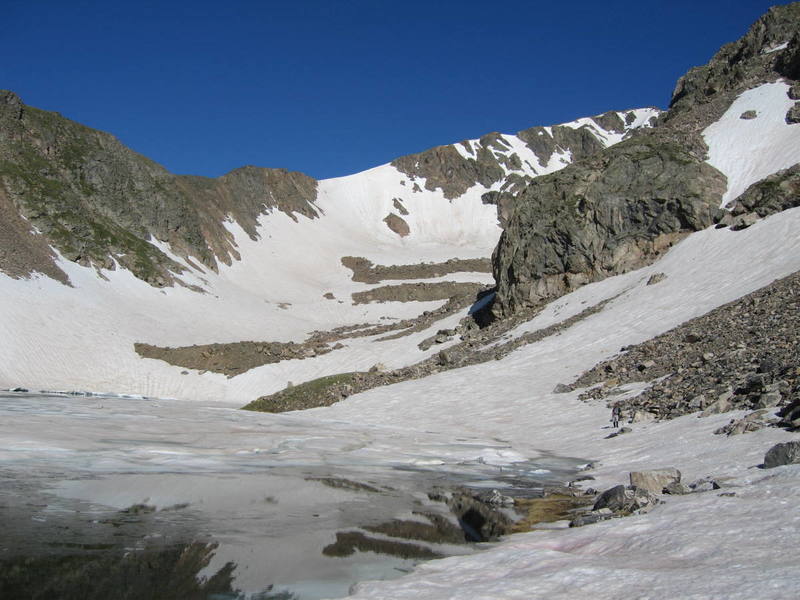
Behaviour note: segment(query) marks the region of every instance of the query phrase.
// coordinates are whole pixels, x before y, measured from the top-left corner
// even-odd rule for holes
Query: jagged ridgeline
[[[657,110],[653,110],[653,116],[637,124],[638,111],[608,112],[577,123],[547,127],[536,126],[519,132],[514,136],[533,152],[537,160],[532,164],[524,164],[518,153],[514,152],[506,137],[497,132],[489,133],[474,141],[464,141],[457,144],[436,147],[421,153],[408,155],[394,160],[391,164],[401,172],[413,177],[423,177],[425,189],[432,191],[441,188],[446,198],[453,199],[463,195],[468,189],[477,184],[487,187],[502,181],[502,188],[511,190],[545,170],[556,155],[569,153],[569,160],[577,160],[591,155],[605,148],[609,142],[598,137],[599,129],[606,134],[623,135],[636,127],[653,124]],[[489,195],[485,200],[490,203],[497,196]]]
[[[725,175],[707,163],[708,149],[701,132],[721,117],[736,97],[753,87],[782,79],[792,85],[787,95],[794,100],[800,100],[800,2],[774,8],[756,22],[742,39],[723,47],[706,66],[694,68],[678,81],[668,112],[661,116],[654,128],[634,130],[627,140],[581,159],[555,173],[536,178],[507,205],[508,220],[492,260],[498,291],[493,313],[504,317],[522,308],[534,306],[568,292],[581,285],[649,264],[685,234],[705,228],[725,216],[719,207],[728,184]],[[790,169],[743,197],[765,196],[756,213],[761,217],[775,209],[796,205],[794,174]],[[787,124],[800,122],[800,102],[796,102],[786,115]],[[755,210],[744,206],[733,211]],[[742,119],[755,117],[743,112]]]
[[[162,243],[190,264],[216,269],[218,262],[228,264],[240,258],[224,221],[233,219],[255,240],[259,216],[276,208],[295,218],[297,214],[316,218],[317,181],[300,173],[247,166],[217,178],[175,175],[125,146],[111,135],[79,124],[54,113],[26,106],[14,92],[0,91],[0,217],[0,270],[17,278],[40,272],[66,283],[67,275],[57,266],[51,246],[68,260],[96,268],[113,269],[119,264],[153,286],[172,285],[184,268],[161,251]],[[475,186],[484,187],[484,203],[497,204],[500,221],[504,222],[510,195],[539,175],[562,168],[572,160],[593,155],[636,129],[650,126],[659,112],[654,108],[605,113],[564,125],[529,128],[512,137],[493,132],[478,139],[436,148],[394,160],[392,166],[430,191],[441,190],[446,199],[456,199]],[[392,213],[383,221],[401,237],[410,231],[402,217]],[[396,198],[395,207],[403,214],[406,208]],[[424,191],[415,182],[411,193]]]
[[[14,276],[27,276],[34,270],[66,282],[66,275],[55,265],[49,242],[70,261],[106,268],[115,268],[115,261],[141,279],[159,287],[171,283],[173,274],[184,269],[147,240],[156,239],[170,245],[173,252],[215,270],[218,260],[226,264],[239,257],[223,221],[234,218],[247,233],[255,238],[258,215],[273,209],[315,217],[316,180],[300,173],[246,166],[215,179],[171,174],[159,165],[124,146],[114,136],[83,126],[54,113],[26,106],[14,93],[0,90],[0,254],[0,269]]]

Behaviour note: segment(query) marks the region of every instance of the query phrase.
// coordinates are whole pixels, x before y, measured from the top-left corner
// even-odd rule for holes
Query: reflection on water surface
[[[440,435],[310,420],[301,416],[263,415],[176,402],[152,402],[106,398],[69,398],[23,394],[0,394],[0,598],[54,598],[309,599],[344,596],[355,581],[398,577],[422,560],[474,551],[471,534],[434,489],[459,485],[505,488],[532,494],[548,480],[565,478],[577,461],[551,458],[492,465],[492,459],[511,451],[501,443],[469,439],[451,441]]]

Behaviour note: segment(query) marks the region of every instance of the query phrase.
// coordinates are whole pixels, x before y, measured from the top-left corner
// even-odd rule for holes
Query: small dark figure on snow
[[[615,405],[612,409],[611,420],[613,429],[619,427],[619,421],[621,414],[621,409],[619,405]]]

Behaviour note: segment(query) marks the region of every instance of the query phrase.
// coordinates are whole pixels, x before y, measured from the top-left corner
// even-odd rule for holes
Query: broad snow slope
[[[269,364],[230,379],[220,374],[198,372],[139,357],[132,348],[135,341],[164,346],[243,341],[302,341],[310,332],[339,326],[413,317],[442,303],[420,302],[352,305],[350,295],[374,286],[350,281],[351,272],[340,263],[342,256],[362,256],[378,264],[403,264],[490,256],[499,236],[495,207],[481,202],[485,187],[477,184],[460,197],[448,201],[440,190],[428,191],[420,177],[413,180],[388,164],[355,175],[319,182],[317,205],[322,216],[314,220],[296,214],[296,221],[278,210],[260,218],[258,239],[250,239],[236,222],[226,223],[242,258],[229,266],[219,264],[219,272],[194,269],[157,239],[150,242],[190,270],[181,280],[204,288],[204,295],[180,286],[161,289],[152,288],[121,269],[99,273],[60,258],[59,264],[73,283],[71,288],[41,276],[19,281],[0,275],[0,387],[22,386],[33,389],[108,391],[242,404],[258,396],[301,381],[338,372],[367,369],[379,362],[394,368],[420,360],[427,354],[415,346],[433,331],[390,342],[376,342],[368,338],[345,341],[345,348],[314,358]],[[501,136],[509,150],[492,149],[497,157],[518,153],[523,172],[533,174],[563,167],[570,158],[566,154],[545,169],[535,163],[536,155],[515,136]],[[395,198],[407,209],[410,234],[404,238],[391,231],[382,219],[395,210]],[[589,119],[570,126],[585,126],[605,145],[617,142],[623,135],[606,131]],[[449,276],[444,279],[492,283],[491,274],[478,273]],[[643,126],[655,111],[642,108],[628,128]],[[322,297],[326,292],[334,293],[334,301]],[[455,322],[435,326],[452,328]]]
[[[592,486],[601,489],[626,481],[629,470],[676,466],[689,481],[702,476],[734,477],[736,497],[723,497],[715,493],[670,499],[652,513],[568,531],[543,531],[514,536],[480,555],[429,562],[401,580],[360,584],[356,597],[379,599],[421,598],[430,599],[580,598],[615,599],[624,595],[645,598],[788,598],[797,594],[792,557],[800,540],[800,519],[788,508],[800,502],[800,464],[765,472],[754,469],[770,446],[791,436],[786,431],[769,429],[732,438],[713,435],[714,430],[735,415],[727,414],[701,419],[692,414],[668,422],[635,425],[632,434],[606,440],[609,412],[604,403],[582,403],[572,394],[552,394],[555,384],[572,382],[580,373],[629,344],[638,343],[800,269],[800,208],[768,217],[743,232],[709,229],[689,236],[651,267],[588,285],[550,304],[527,329],[558,321],[604,299],[613,298],[605,308],[561,333],[516,351],[499,362],[477,365],[359,394],[329,408],[311,410],[308,416],[401,427],[412,413],[416,429],[454,435],[477,435],[505,440],[521,455],[552,453],[601,459]],[[663,271],[668,277],[657,285],[646,286],[649,275]]]

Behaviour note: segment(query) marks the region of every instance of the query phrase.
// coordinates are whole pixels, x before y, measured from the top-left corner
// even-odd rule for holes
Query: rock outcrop
[[[798,79],[800,72],[798,57],[800,50],[800,3],[773,7],[753,24],[746,34],[741,39],[723,46],[706,65],[693,68],[678,80],[670,104],[670,109],[663,117],[664,124],[684,132],[698,132],[720,118],[737,94],[762,83],[774,81],[779,78]]]
[[[519,309],[540,303],[568,292],[583,284],[636,268],[650,262],[685,234],[707,227],[714,221],[726,185],[725,176],[672,140],[653,131],[634,137],[556,173],[535,179],[518,198],[511,216],[494,254],[493,263],[498,292],[494,308],[495,314],[506,316]]]
[[[423,178],[425,189],[431,191],[440,189],[446,198],[455,199],[477,184],[487,187],[502,181],[502,190],[514,192],[531,179],[531,173],[546,168],[556,155],[566,157],[561,166],[597,153],[607,146],[608,142],[601,141],[604,132],[622,135],[642,125],[635,125],[636,113],[630,110],[620,113],[612,111],[591,118],[581,125],[569,124],[546,127],[534,127],[518,132],[515,136],[536,155],[538,164],[523,168],[523,160],[513,149],[503,135],[496,132],[487,134],[474,141],[463,141],[458,144],[435,147],[429,150],[395,159],[391,164],[412,179]],[[496,203],[496,194],[485,198],[486,203]],[[459,152],[458,145],[464,150]]]
[[[422,153],[409,155],[394,160],[391,164],[400,171],[414,178],[421,177],[425,179],[425,189],[430,190],[441,189],[447,199],[453,199],[463,194],[468,189],[477,183],[488,187],[502,178],[505,173],[488,147],[482,147],[478,150],[474,159],[464,158],[453,145],[435,147]]]
[[[704,162],[708,150],[701,134],[702,130],[721,117],[736,96],[750,87],[781,78],[797,78],[800,47],[800,3],[773,8],[753,25],[743,38],[722,48],[707,65],[690,70],[677,84],[669,109],[652,130],[638,129],[628,140],[577,161],[559,172],[535,179],[511,200],[501,195],[490,200],[498,204],[505,230],[492,258],[498,289],[493,314],[506,317],[518,310],[550,300],[581,285],[648,264],[681,235],[706,227],[723,216],[715,211],[727,186],[724,176]],[[748,227],[759,217],[797,204],[797,166],[753,186],[728,221],[738,216],[738,228]]]
[[[759,219],[800,205],[800,163],[790,168],[777,172],[750,186],[743,194],[738,197],[731,210],[732,224],[737,222],[737,217],[753,214]],[[723,225],[727,223],[723,221]]]

